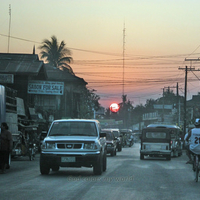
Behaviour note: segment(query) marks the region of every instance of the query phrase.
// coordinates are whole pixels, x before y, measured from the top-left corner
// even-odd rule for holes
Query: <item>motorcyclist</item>
[[[200,118],[197,118],[195,121],[194,126],[195,124],[195,128],[191,129],[189,132],[187,138],[186,136],[186,140],[188,143],[190,138],[189,150],[189,153],[198,154],[200,155]],[[192,163],[192,161],[191,159],[189,163]]]

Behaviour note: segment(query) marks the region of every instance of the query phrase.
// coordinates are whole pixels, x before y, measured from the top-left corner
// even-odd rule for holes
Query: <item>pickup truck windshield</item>
[[[79,122],[66,121],[62,122],[55,122],[52,126],[51,128],[48,136],[97,136],[97,132],[96,127],[94,122]]]

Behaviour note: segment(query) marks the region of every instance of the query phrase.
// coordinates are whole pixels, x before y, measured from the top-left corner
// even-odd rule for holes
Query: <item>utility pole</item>
[[[185,68],[180,68],[179,66],[179,69],[184,70],[185,70],[185,87],[184,102],[184,125],[183,132],[185,136],[186,133],[186,123],[187,119],[186,119],[187,103],[187,75],[188,71],[196,71],[200,71],[199,69],[197,70],[194,69],[196,68],[192,67],[192,61],[200,61],[200,58],[196,58],[198,59],[185,59],[185,61],[190,61],[191,64],[189,65],[191,65],[188,69],[187,65]]]
[[[8,48],[7,53],[9,53],[10,39],[10,35],[11,21],[11,4],[9,4],[9,26],[8,39]]]
[[[176,89],[177,87],[176,91],[177,90],[176,94],[177,98],[177,122],[179,127],[180,125],[180,103],[179,90],[179,86],[177,81],[177,84]]]
[[[123,70],[122,85],[122,100],[123,114],[123,125],[125,129],[126,127],[125,128],[126,122],[126,120],[125,115],[126,115],[125,111],[126,113],[125,108],[125,102],[124,87],[124,75],[125,61],[125,25],[124,23],[123,36]]]
[[[122,82],[123,80],[122,89],[122,94],[124,97],[124,74],[125,60],[125,25],[124,23],[123,36],[123,78]]]
[[[167,92],[170,93],[170,88],[176,88],[176,100],[177,114],[177,123],[179,127],[180,123],[180,101],[179,94],[179,90],[178,81],[176,86],[172,86],[164,87],[163,90],[163,98],[164,96],[164,90],[167,89]],[[164,104],[163,106],[163,116],[164,114]],[[164,100],[163,101],[164,103]]]

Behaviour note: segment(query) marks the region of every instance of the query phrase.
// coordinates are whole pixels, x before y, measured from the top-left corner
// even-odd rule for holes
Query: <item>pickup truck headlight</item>
[[[49,149],[55,149],[55,143],[48,143],[47,141],[46,146],[46,148]]]
[[[97,149],[97,145],[94,143],[85,143],[84,145],[84,149]]]

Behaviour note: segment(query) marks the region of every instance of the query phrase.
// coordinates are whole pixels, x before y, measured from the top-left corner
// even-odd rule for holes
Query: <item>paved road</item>
[[[11,169],[5,174],[0,174],[0,199],[5,200],[9,199],[12,200],[30,200],[35,199],[40,200],[44,199],[53,200],[69,200],[87,199],[104,200],[110,199],[137,200],[155,200],[168,199],[177,200],[182,199],[186,200],[191,199],[193,200],[200,199],[200,182],[196,183],[194,180],[194,175],[190,165],[186,164],[187,158],[184,152],[182,157],[174,158],[170,161],[163,159],[147,158],[144,160],[139,160],[139,151],[140,145],[137,143],[130,148],[123,148],[122,152],[118,152],[116,157],[111,157],[108,155],[107,171],[100,176],[94,176],[91,168],[61,168],[59,172],[52,172],[47,176],[40,175],[39,168],[39,155],[36,156],[36,160],[31,161],[26,157],[13,159]]]

